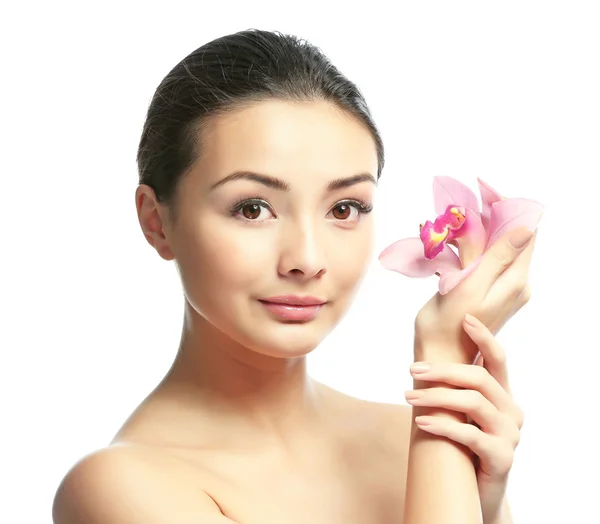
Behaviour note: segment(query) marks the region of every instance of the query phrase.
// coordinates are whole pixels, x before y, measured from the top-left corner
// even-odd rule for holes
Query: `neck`
[[[262,354],[257,350],[251,350],[230,338],[199,315],[186,300],[186,312],[179,350],[173,365],[162,382],[161,389],[168,391],[180,402],[184,397],[196,411],[216,422],[210,426],[218,428],[229,441],[238,438],[247,446],[277,446],[290,449],[305,436],[315,435],[323,420],[323,390],[321,385],[308,376],[306,366],[306,357],[280,358]]]

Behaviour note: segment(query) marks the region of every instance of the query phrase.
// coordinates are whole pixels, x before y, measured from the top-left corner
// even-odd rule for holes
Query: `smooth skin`
[[[504,496],[508,474],[503,474],[501,467],[485,470],[473,468],[473,454],[477,463],[496,464],[506,461],[506,449],[517,447],[510,429],[498,436],[490,427],[474,432],[466,415],[472,412],[459,404],[447,409],[425,405],[412,407],[415,420],[422,416],[436,427],[426,433],[426,428],[415,423],[411,431],[405,514],[405,522],[420,524],[436,521],[444,524],[477,523],[483,518],[484,524],[512,524],[508,503]],[[531,294],[527,281],[536,234],[520,228],[499,239],[483,256],[478,268],[446,296],[436,295],[421,309],[415,320],[415,362],[427,361],[441,366],[451,364],[461,371],[464,381],[477,372],[480,381],[495,382],[501,387],[507,383],[506,360],[495,344],[495,352],[486,351],[495,332],[529,301]],[[446,382],[431,381],[413,373],[415,390],[443,387],[447,389],[457,388],[449,378]],[[477,322],[477,332],[468,326],[467,316],[475,313],[487,328]],[[515,406],[511,411],[519,431],[521,426],[520,409]],[[485,365],[482,372],[470,365],[479,352],[482,357],[476,363]],[[442,427],[455,429],[455,433],[434,437],[436,428],[440,434]],[[470,432],[472,438],[467,445],[456,433]],[[495,447],[485,447],[482,440],[489,444],[491,435],[495,437]],[[496,386],[496,397],[485,397],[493,404],[499,394]],[[456,401],[456,394],[448,390],[448,395]],[[426,391],[422,394],[428,399],[431,393]],[[482,401],[478,408],[483,409],[485,405]],[[473,398],[476,388],[469,393]]]
[[[435,387],[411,390],[405,394],[407,402],[414,406],[430,406],[466,414],[472,423],[463,423],[444,417],[422,415],[415,418],[416,425],[425,432],[446,437],[469,448],[476,456],[476,475],[484,522],[502,522],[503,511],[502,504],[505,496],[509,472],[512,466],[515,452],[520,440],[520,431],[523,425],[524,413],[513,400],[507,378],[505,352],[485,325],[473,317],[467,317],[465,328],[472,340],[476,342],[481,353],[476,365],[453,363],[415,363],[411,368],[412,377],[421,381],[443,383],[460,388]],[[510,515],[506,505],[504,518]]]
[[[453,396],[442,407],[431,389],[419,407],[374,403],[343,395],[308,376],[305,357],[327,336],[348,309],[371,259],[374,236],[372,214],[360,212],[375,201],[377,162],[375,143],[359,121],[327,102],[293,103],[269,100],[240,108],[211,122],[202,155],[178,187],[176,222],[147,185],[139,185],[134,198],[144,237],[163,259],[175,262],[185,293],[184,322],[178,354],[164,378],[127,420],[108,447],[89,454],[72,467],[59,486],[53,506],[54,524],[174,524],[199,523],[280,524],[425,523],[418,513],[403,519],[406,498],[407,508],[434,501],[441,509],[448,502],[442,492],[422,484],[419,473],[438,466],[441,478],[465,478],[460,496],[479,505],[479,489],[471,452],[466,452],[460,428],[439,422],[417,431],[411,421],[419,412],[440,418],[467,413],[475,420],[497,419],[489,407],[483,415],[463,399]],[[486,253],[488,262],[443,299],[436,297],[422,309],[416,325],[415,356],[438,364],[464,364],[454,368],[433,367],[433,375],[421,376],[414,389],[422,389],[429,377],[448,389],[469,381],[474,369],[495,369],[489,380],[497,381],[501,360],[494,362],[490,334],[467,332],[454,314],[462,309],[502,325],[518,305],[507,285],[482,309],[485,296],[474,297],[464,290],[476,280],[501,283],[502,273],[492,263],[500,248]],[[303,323],[282,322],[267,311],[258,299],[287,294],[318,296],[327,302],[314,320]],[[496,513],[502,468],[493,453],[484,454],[480,442],[481,468],[492,480],[481,504],[488,513]],[[481,426],[506,449],[513,434],[487,422]],[[444,345],[427,329],[432,324],[449,328],[457,340]],[[521,277],[529,263],[513,252],[507,266]],[[484,367],[466,365],[464,359],[478,346],[483,356]],[[484,524],[510,523],[495,516]],[[445,511],[437,514],[437,523],[447,523]],[[466,414],[456,423],[466,425]],[[457,320],[463,336],[457,336]]]

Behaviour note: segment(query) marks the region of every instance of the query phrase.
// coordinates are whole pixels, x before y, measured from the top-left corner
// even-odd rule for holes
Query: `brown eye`
[[[245,200],[234,205],[230,210],[231,215],[241,220],[248,222],[263,222],[272,218],[275,218],[274,214],[271,210],[269,204],[261,200]]]
[[[244,217],[250,220],[254,220],[260,216],[261,206],[255,203],[254,203],[244,205],[241,209],[242,213]]]
[[[335,218],[341,220],[345,220],[349,218],[350,216],[351,210],[351,206],[347,204],[340,204],[333,209],[333,214]]]

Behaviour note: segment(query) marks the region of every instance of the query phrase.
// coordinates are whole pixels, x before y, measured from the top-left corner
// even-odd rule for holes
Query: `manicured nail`
[[[519,229],[511,234],[509,241],[514,248],[519,249],[523,247],[529,243],[533,236],[533,232]]]
[[[405,396],[406,400],[414,400],[420,398],[423,394],[424,393],[420,390],[412,390],[405,392]]]
[[[477,328],[478,324],[477,318],[467,313],[465,316],[465,322],[469,325]]]
[[[410,368],[411,373],[415,373],[416,374],[420,373],[424,373],[430,370],[432,367],[428,364],[424,362],[416,362],[411,365]]]

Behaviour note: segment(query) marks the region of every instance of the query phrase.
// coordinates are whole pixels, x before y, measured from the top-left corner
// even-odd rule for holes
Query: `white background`
[[[414,235],[419,222],[433,214],[431,184],[434,175],[451,175],[476,189],[476,177],[481,177],[505,195],[534,198],[546,206],[531,272],[532,300],[497,337],[507,349],[514,395],[527,414],[508,492],[516,523],[591,522],[598,518],[598,313],[600,128],[600,19],[597,2],[360,2],[185,2],[36,2],[6,9],[1,17],[1,160],[0,327],[2,416],[0,522],[49,523],[53,494],[64,473],[83,455],[106,444],[129,414],[163,376],[175,354],[181,330],[183,300],[175,266],[160,259],[141,235],[133,202],[137,179],[135,156],[147,106],[158,83],[179,60],[212,38],[251,27],[294,33],[319,46],[364,93],[385,140],[387,162],[379,188],[377,253],[397,239]],[[414,280],[381,269],[375,259],[354,305],[340,326],[309,358],[310,371],[317,378],[352,395],[387,402],[404,402],[403,392],[411,387],[412,323],[418,309],[436,289],[436,279]]]

